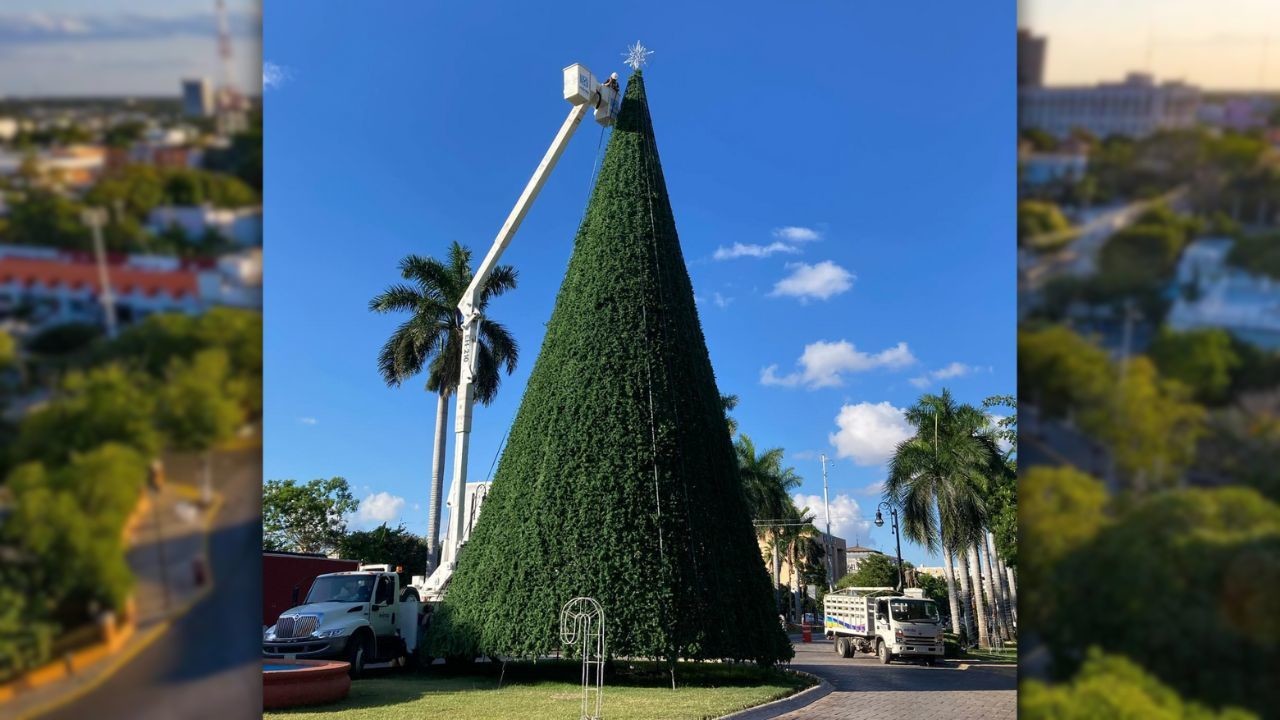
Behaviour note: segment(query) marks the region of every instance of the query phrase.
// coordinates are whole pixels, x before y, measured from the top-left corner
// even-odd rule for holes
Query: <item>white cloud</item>
[[[843,374],[862,372],[880,368],[897,369],[913,364],[917,361],[904,341],[896,345],[876,353],[861,352],[850,342],[843,340],[837,342],[820,341],[806,345],[802,355],[798,360],[799,370],[781,376],[777,375],[777,364],[763,368],[760,380],[762,384],[789,387],[803,385],[811,389],[843,385]]]
[[[869,521],[863,519],[858,502],[845,494],[840,494],[829,500],[831,531],[832,535],[847,540],[851,545],[855,536],[865,537],[870,527]],[[808,508],[815,518],[813,524],[820,530],[825,531],[827,519],[822,497],[818,495],[806,495],[798,493],[793,497],[793,502],[798,509]]]
[[[843,406],[835,420],[839,430],[829,435],[829,442],[836,448],[838,457],[852,459],[857,465],[868,466],[880,465],[890,458],[898,444],[912,436],[913,431],[905,419],[903,410],[893,406],[888,402],[877,403],[862,402],[857,404]]]
[[[821,237],[821,233],[813,229],[799,226],[786,226],[773,229],[773,236],[793,242],[807,242],[819,240]]]
[[[725,260],[746,257],[763,258],[779,253],[785,253],[792,254],[800,252],[799,248],[784,242],[773,242],[768,245],[752,244],[745,244],[736,242],[729,246],[719,246],[712,257],[716,260]]]
[[[952,362],[945,367],[927,372],[923,375],[911,378],[910,382],[916,387],[921,388],[927,387],[937,380],[943,380],[966,376],[981,369],[977,367],[958,362]]]
[[[356,524],[366,527],[372,527],[385,523],[389,523],[398,519],[406,503],[405,498],[393,495],[385,491],[368,495],[361,501],[358,509],[353,516],[353,520]]]
[[[57,13],[35,12],[6,13],[0,16],[0,46],[23,44],[136,40],[140,41],[186,37],[210,38],[216,22],[213,10],[179,13],[152,13],[122,12],[118,11],[102,13]],[[255,13],[229,9],[227,16],[229,30],[235,37],[252,37],[260,27]]]
[[[713,292],[713,301],[719,308],[724,309],[728,307],[734,299],[731,297],[727,297],[718,292]]]
[[[884,485],[882,481],[877,481],[860,488],[857,492],[860,494],[868,496],[879,496],[883,493]]]
[[[314,426],[318,424],[318,419],[313,417],[301,417],[297,419],[301,424]]]
[[[264,61],[263,68],[262,82],[264,91],[277,88],[292,78],[292,72],[288,67],[279,65],[269,61]]]
[[[823,261],[814,265],[803,263],[791,263],[786,266],[792,273],[776,283],[771,296],[794,296],[806,301],[810,298],[826,299],[849,290],[856,278],[854,274],[830,261]]]

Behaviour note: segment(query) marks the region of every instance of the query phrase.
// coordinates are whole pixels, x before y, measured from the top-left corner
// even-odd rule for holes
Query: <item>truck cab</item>
[[[266,658],[336,659],[348,661],[352,677],[359,677],[367,663],[394,662],[408,663],[424,634],[425,616],[416,591],[412,588],[401,588],[398,574],[388,565],[364,565],[357,571],[330,573],[316,577],[304,602],[283,612],[276,623],[264,631],[263,654]]]
[[[940,615],[934,602],[923,597],[922,591],[913,587],[899,593],[894,588],[850,588],[827,595],[824,601],[825,635],[832,639],[837,653],[846,658],[852,657],[854,652],[875,653],[884,665],[898,658],[917,658],[931,664],[944,653]]]
[[[878,642],[875,649],[883,664],[895,658],[917,656],[931,663],[934,658],[943,655],[943,646],[939,613],[933,601],[928,599],[901,596],[876,598],[874,620],[875,632]]]

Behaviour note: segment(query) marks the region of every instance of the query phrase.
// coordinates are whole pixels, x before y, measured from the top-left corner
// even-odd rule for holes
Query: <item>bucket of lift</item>
[[[621,96],[616,73],[603,83],[597,80],[583,64],[576,63],[564,68],[564,99],[576,106],[587,104],[595,109],[594,115],[597,122],[604,127],[613,125],[620,108]]]

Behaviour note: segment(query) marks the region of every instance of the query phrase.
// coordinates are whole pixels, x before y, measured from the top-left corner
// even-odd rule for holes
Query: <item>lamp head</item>
[[[882,527],[884,523],[883,518],[881,511],[877,509],[874,521],[874,524],[878,527]]]

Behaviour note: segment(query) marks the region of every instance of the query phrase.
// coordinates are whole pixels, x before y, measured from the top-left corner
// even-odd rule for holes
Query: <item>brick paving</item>
[[[830,642],[816,638],[812,644],[795,643],[796,655],[791,667],[821,676],[833,685],[834,692],[803,708],[777,716],[779,720],[1003,720],[1016,718],[1016,668],[970,664],[966,667],[955,661],[946,661],[934,667],[896,661],[885,667],[872,655],[856,654],[854,658],[844,659],[836,655]]]

